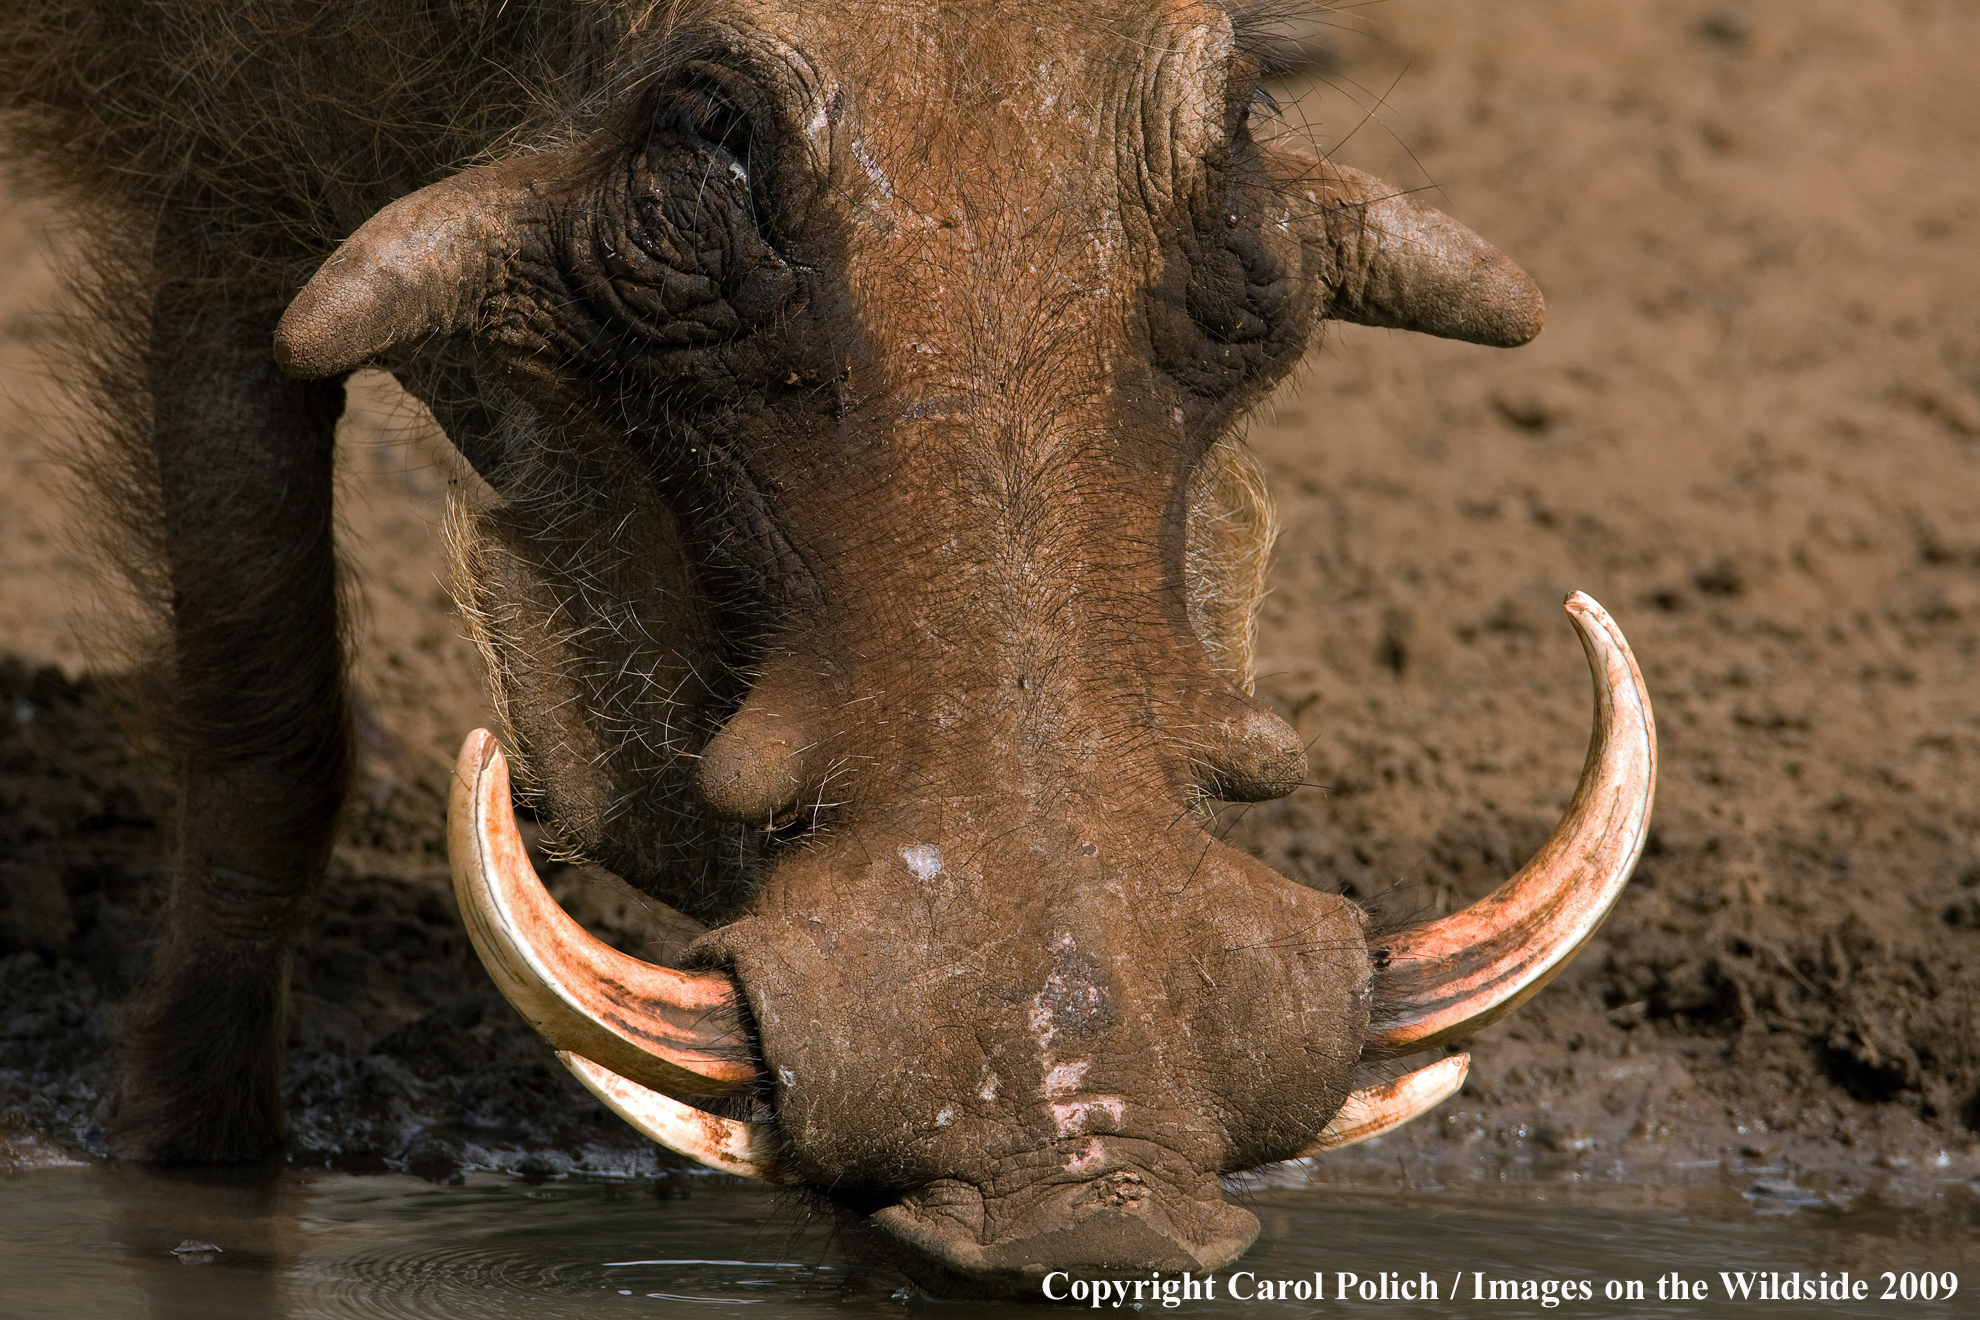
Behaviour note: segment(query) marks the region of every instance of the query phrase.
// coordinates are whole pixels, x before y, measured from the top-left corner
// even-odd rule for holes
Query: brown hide
[[[766,820],[787,798],[833,803],[825,828],[786,853],[745,916],[707,942],[736,973],[755,1016],[795,1174],[852,1207],[876,1211],[883,1240],[918,1273],[952,1272],[978,1289],[1017,1291],[1051,1267],[1217,1268],[1250,1241],[1256,1225],[1220,1198],[1215,1175],[1295,1153],[1340,1103],[1365,1019],[1360,929],[1344,903],[1291,885],[1206,837],[1191,814],[1194,748],[1221,760],[1220,725],[1252,714],[1190,628],[1183,572],[1188,481],[1229,398],[1195,395],[1158,370],[1155,340],[1201,333],[1175,315],[1190,282],[1171,234],[1192,228],[1225,127],[1221,32],[1159,13],[1119,44],[1082,41],[1078,28],[1011,21],[979,29],[905,21],[856,55],[867,63],[837,127],[845,299],[856,333],[833,427],[776,430],[749,452],[819,602],[785,624],[723,766],[805,749],[752,814]],[[1187,135],[1147,136],[1140,110],[1167,101]],[[1174,46],[1167,60],[1121,59],[1126,49]],[[1294,352],[1301,336],[1288,324],[1273,347]]]
[[[1249,612],[1269,520],[1223,433],[1297,358],[1324,313],[1506,343],[1537,331],[1540,304],[1524,276],[1459,226],[1363,177],[1255,142],[1246,123],[1259,64],[1215,5],[797,7],[725,5],[629,126],[606,126],[570,149],[486,166],[395,205],[360,232],[290,308],[277,348],[293,371],[327,371],[423,334],[465,335],[515,405],[493,486],[500,498],[470,534],[478,614],[513,732],[551,815],[577,847],[724,925],[702,942],[703,964],[733,974],[753,1017],[787,1177],[824,1191],[930,1288],[1020,1294],[1051,1268],[1219,1268],[1248,1245],[1256,1222],[1221,1199],[1217,1176],[1301,1152],[1343,1102],[1366,1028],[1370,963],[1358,910],[1288,881],[1208,837],[1193,810],[1206,794],[1259,799],[1288,791],[1304,774],[1297,737],[1246,696]],[[687,774],[709,819],[743,823],[740,876],[686,883],[655,860]],[[558,552],[573,541],[614,543],[604,559],[688,555],[693,586],[615,600],[599,554]],[[665,732],[609,730],[643,699],[629,691],[666,693]]]
[[[1308,1150],[1346,1097],[1369,1021],[1370,957],[1358,909],[1290,882],[1208,836],[1197,811],[1206,798],[1261,799],[1289,791],[1305,773],[1298,737],[1248,697],[1249,631],[1271,519],[1231,432],[1329,315],[1507,345],[1538,333],[1540,297],[1516,267],[1456,223],[1368,178],[1274,143],[1249,117],[1267,43],[1209,0],[721,2],[655,8],[585,7],[527,6],[597,69],[544,124],[503,123],[454,153],[487,162],[440,179],[307,114],[309,80],[339,62],[301,17],[287,96],[311,160],[355,160],[256,240],[255,298],[283,285],[306,233],[386,201],[293,298],[274,340],[275,359],[294,376],[326,379],[381,359],[431,408],[488,484],[459,522],[465,596],[531,796],[565,846],[713,924],[699,970],[733,978],[753,1027],[783,1169],[845,1210],[928,1288],[1022,1295],[1047,1269],[1219,1269],[1249,1244],[1257,1222],[1221,1199],[1217,1176]]]

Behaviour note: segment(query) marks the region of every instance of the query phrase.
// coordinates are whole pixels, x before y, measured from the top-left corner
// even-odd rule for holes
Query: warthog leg
[[[280,374],[269,353],[273,317],[241,314],[188,278],[159,288],[145,367],[153,402],[157,507],[130,510],[134,525],[153,534],[170,639],[155,714],[179,777],[180,815],[169,899],[148,973],[119,1019],[116,1088],[107,1115],[109,1146],[123,1157],[175,1162],[253,1159],[274,1155],[281,1139],[280,1088],[292,950],[329,856],[334,822],[350,768],[349,712],[343,682],[332,530],[332,435],[344,400],[341,379],[299,383]],[[175,253],[160,251],[160,271],[186,269]]]

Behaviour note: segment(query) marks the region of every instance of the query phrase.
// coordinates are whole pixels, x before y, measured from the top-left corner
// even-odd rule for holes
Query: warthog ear
[[[1283,196],[1307,203],[1294,208],[1294,223],[1310,252],[1323,262],[1321,274],[1328,287],[1326,317],[1375,326],[1405,329],[1492,346],[1509,347],[1527,343],[1541,331],[1545,316],[1544,300],[1532,279],[1494,247],[1455,220],[1381,180],[1357,170],[1281,150],[1268,156],[1268,168]]]
[[[539,188],[542,158],[526,157],[468,170],[394,201],[355,231],[304,286],[281,318],[273,341],[276,363],[290,375],[308,380],[343,374],[400,345],[470,329],[502,269],[546,210]]]

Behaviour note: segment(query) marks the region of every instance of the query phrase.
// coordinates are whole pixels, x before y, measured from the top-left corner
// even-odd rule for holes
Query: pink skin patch
[[[1071,1172],[1083,1175],[1091,1175],[1100,1170],[1105,1164],[1105,1157],[1101,1142],[1096,1137],[1088,1140],[1081,1150],[1067,1159],[1066,1168]]]
[[[1118,1129],[1124,1109],[1124,1102],[1119,1096],[1098,1096],[1088,1100],[1049,1105],[1059,1135],[1065,1137],[1088,1131],[1090,1116],[1098,1112],[1109,1119],[1109,1129]]]
[[[1047,1097],[1056,1097],[1076,1091],[1090,1065],[1088,1060],[1073,1060],[1053,1064],[1044,1078],[1043,1091]]]

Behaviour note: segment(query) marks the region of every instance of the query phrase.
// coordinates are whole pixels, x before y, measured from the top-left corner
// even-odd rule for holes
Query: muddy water
[[[12,1320],[106,1316],[178,1320],[436,1317],[879,1316],[979,1311],[916,1299],[887,1271],[854,1268],[828,1226],[763,1189],[698,1176],[661,1184],[529,1184],[489,1174],[441,1187],[407,1177],[296,1174],[169,1177],[136,1170],[70,1166],[24,1172],[0,1182],[0,1314]],[[1216,1299],[1181,1301],[1174,1314],[1295,1316],[1356,1312],[1403,1316],[1952,1316],[1980,1314],[1980,1248],[1971,1235],[1972,1189],[1955,1187],[1953,1213],[1924,1218],[1886,1206],[1838,1210],[1710,1181],[1674,1197],[1555,1184],[1457,1190],[1255,1187],[1243,1194],[1265,1225],[1259,1244],[1236,1268],[1216,1276]],[[1728,1300],[1725,1274],[1835,1279],[1844,1270],[1869,1285],[1863,1301]],[[1435,1302],[1394,1297],[1405,1283],[1420,1298],[1426,1280],[1436,1286]],[[1702,1297],[1671,1298],[1673,1273]],[[1300,1299],[1318,1273],[1325,1300]]]

